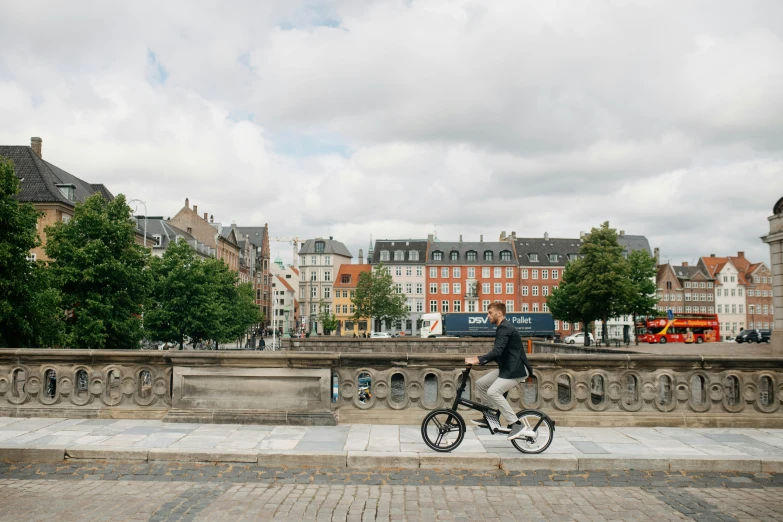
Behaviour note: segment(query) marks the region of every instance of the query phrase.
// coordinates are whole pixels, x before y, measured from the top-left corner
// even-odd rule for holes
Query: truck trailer
[[[490,323],[486,313],[456,313],[443,314],[437,313],[422,314],[421,338],[447,337],[494,337],[496,326]],[[551,313],[507,313],[506,318],[512,325],[516,327],[522,337],[547,337],[554,336],[554,321]]]

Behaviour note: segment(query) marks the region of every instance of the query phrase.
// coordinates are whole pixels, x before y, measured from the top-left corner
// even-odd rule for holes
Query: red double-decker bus
[[[650,317],[637,321],[635,326],[637,338],[640,342],[657,343],[663,344],[672,342],[691,343],[715,342],[720,338],[719,325],[717,314],[674,313],[671,320],[666,317]]]

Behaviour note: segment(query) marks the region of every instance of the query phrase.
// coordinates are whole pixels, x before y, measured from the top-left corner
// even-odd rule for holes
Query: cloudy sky
[[[606,220],[626,233],[646,235],[665,259],[678,263],[708,254],[730,255],[740,251],[769,264],[769,248],[758,239],[767,233],[772,206],[783,194],[783,1],[704,1],[340,0],[105,2],[0,0],[0,144],[26,145],[32,135],[43,138],[43,158],[86,180],[145,201],[150,215],[173,216],[186,199],[224,223],[269,224],[271,236],[332,236],[346,243],[355,255],[374,238],[422,238],[435,231],[442,240],[496,239],[501,230],[529,237],[575,237]],[[292,248],[281,242],[271,248],[290,261]]]

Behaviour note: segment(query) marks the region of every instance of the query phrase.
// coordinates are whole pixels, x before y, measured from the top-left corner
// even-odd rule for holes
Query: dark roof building
[[[458,265],[465,266],[474,265],[478,266],[503,265],[517,265],[513,243],[503,241],[493,242],[484,242],[483,238],[478,242],[465,242],[461,241],[455,242],[430,241],[427,256],[427,265]]]
[[[385,239],[383,240],[376,240],[374,248],[370,248],[371,256],[368,256],[368,263],[377,265],[382,262],[402,265],[415,264],[426,264],[426,259],[428,242],[424,239]]]
[[[306,240],[300,249],[297,255],[326,254],[337,255],[351,258],[353,257],[350,252],[344,244],[329,237],[328,239],[320,238],[310,239]]]

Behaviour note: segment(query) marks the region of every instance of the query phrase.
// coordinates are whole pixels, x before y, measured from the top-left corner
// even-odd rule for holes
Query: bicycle
[[[421,430],[422,438],[428,447],[439,452],[450,452],[456,448],[462,443],[466,430],[466,425],[464,420],[457,410],[460,405],[474,410],[481,411],[491,433],[496,434],[501,431],[500,416],[499,410],[462,398],[472,366],[468,365],[463,373],[456,392],[456,396],[452,407],[433,410],[422,421]],[[534,437],[523,437],[511,440],[515,448],[524,453],[531,454],[541,453],[549,447],[553,439],[555,428],[555,421],[543,412],[533,409],[526,409],[517,413],[518,419],[522,422],[526,429],[531,429],[538,435]]]

